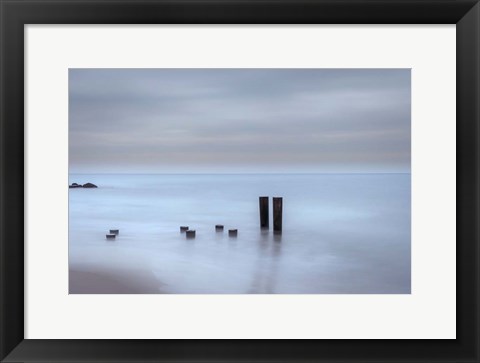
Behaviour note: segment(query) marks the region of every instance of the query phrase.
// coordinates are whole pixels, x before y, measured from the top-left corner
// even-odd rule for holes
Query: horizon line
[[[214,172],[131,172],[133,173],[125,172],[107,172],[109,173],[101,172],[68,172],[69,175],[137,175],[320,175],[357,174],[411,174],[411,172],[292,172],[247,172],[243,173],[239,172],[228,172],[224,173]]]

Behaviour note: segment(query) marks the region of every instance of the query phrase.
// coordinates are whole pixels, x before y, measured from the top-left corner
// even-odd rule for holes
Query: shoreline
[[[69,294],[162,294],[166,292],[161,289],[161,284],[152,274],[145,271],[119,271],[103,269],[101,270],[92,268],[84,269],[77,267],[69,268]]]

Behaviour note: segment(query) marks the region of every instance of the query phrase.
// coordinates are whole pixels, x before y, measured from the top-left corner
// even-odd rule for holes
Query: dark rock
[[[85,183],[87,184],[83,184],[83,188],[97,188],[97,186],[91,183]]]
[[[73,185],[69,185],[69,188],[82,188],[82,185],[79,185],[75,183],[71,184]]]

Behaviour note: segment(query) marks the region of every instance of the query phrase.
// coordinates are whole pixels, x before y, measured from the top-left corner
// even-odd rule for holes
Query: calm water
[[[69,257],[71,293],[302,293],[410,293],[410,235],[410,174],[326,174],[164,175],[90,175],[72,174],[69,182],[98,184],[99,189],[69,189]],[[283,232],[280,237],[259,229],[258,196],[283,196]],[[189,241],[178,231],[181,224],[197,231],[197,238]],[[106,241],[105,235],[111,227],[121,229],[116,241]],[[228,238],[227,228],[238,228],[238,238]],[[215,233],[214,224],[225,224],[225,233]]]

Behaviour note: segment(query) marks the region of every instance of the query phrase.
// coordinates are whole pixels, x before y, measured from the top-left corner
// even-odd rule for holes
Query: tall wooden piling
[[[273,197],[273,225],[274,233],[281,233],[282,231],[282,214],[283,198],[279,197]]]
[[[259,197],[259,201],[260,219],[260,227],[263,228],[268,229],[269,227],[269,198],[268,196],[264,197]]]

